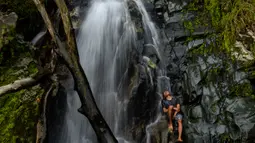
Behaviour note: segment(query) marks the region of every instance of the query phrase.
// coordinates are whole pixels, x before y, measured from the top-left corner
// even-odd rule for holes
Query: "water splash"
[[[152,38],[153,41],[146,44],[154,44],[155,48],[158,49],[158,47],[160,44],[160,42],[157,30],[154,24],[151,20],[144,6],[144,5],[141,0],[134,0],[137,5],[139,10],[142,15],[144,28],[146,33],[147,33],[148,37],[148,38]]]

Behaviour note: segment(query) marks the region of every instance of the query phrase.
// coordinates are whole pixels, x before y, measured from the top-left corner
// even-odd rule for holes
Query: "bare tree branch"
[[[25,87],[26,87],[36,84],[36,82],[37,80],[33,78],[29,77],[30,78],[26,78],[14,81],[13,83],[6,85],[0,87],[0,97],[5,94],[8,93],[17,91]]]
[[[29,77],[14,81],[14,82],[0,87],[0,97],[4,95],[5,94],[18,91],[18,90],[23,89],[27,87],[29,87],[37,84],[40,79],[46,75],[49,75],[46,72],[44,73],[36,75],[38,76],[33,77]]]
[[[37,130],[36,143],[43,143],[45,139],[46,135],[47,128],[46,121],[46,110],[48,97],[52,91],[54,87],[53,88],[53,83],[48,90],[45,95],[43,105],[42,103],[43,109],[43,110],[41,114],[41,116],[38,121],[37,124]]]

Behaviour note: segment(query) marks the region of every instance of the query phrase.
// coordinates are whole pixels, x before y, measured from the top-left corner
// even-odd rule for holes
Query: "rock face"
[[[185,27],[185,21],[192,21],[195,17],[195,13],[182,13],[181,11],[190,1],[177,1],[171,0],[167,2],[161,1],[153,1],[156,10],[156,14],[151,17],[155,17],[160,28],[159,31],[166,46],[163,49],[163,55],[167,58],[165,59],[167,71],[167,75],[170,79],[172,91],[174,95],[182,100],[182,109],[185,115],[184,122],[184,137],[185,141],[191,143],[235,141],[242,142],[253,142],[254,135],[255,114],[255,101],[249,97],[243,97],[246,95],[251,94],[251,85],[247,78],[247,73],[238,70],[238,64],[232,62],[228,62],[226,58],[222,55],[205,55],[194,52],[205,43],[212,42],[207,38],[206,34],[213,31],[206,27],[196,26],[200,28],[194,28],[192,32]],[[150,135],[150,142],[166,142],[161,139],[165,129],[162,128],[162,119],[147,128]],[[196,37],[195,40],[187,41],[188,37]]]
[[[204,48],[213,41],[205,36],[212,31],[209,27],[199,26],[191,30],[185,22],[195,20],[195,13],[187,12],[188,13],[181,12],[191,0],[171,0],[167,1],[159,0],[152,1],[146,0],[145,5],[153,21],[157,24],[160,37],[162,44],[160,48],[160,53],[161,57],[157,57],[158,54],[152,46],[145,46],[150,34],[146,35],[142,22],[141,14],[138,10],[133,2],[129,2],[129,10],[133,21],[136,27],[138,38],[136,48],[132,49],[129,67],[121,87],[127,90],[120,89],[126,93],[117,93],[123,95],[121,100],[127,100],[127,115],[128,121],[127,125],[123,128],[128,136],[138,142],[166,143],[172,140],[167,133],[167,123],[165,118],[157,115],[160,112],[158,104],[161,98],[161,92],[167,89],[171,86],[172,93],[182,101],[182,109],[184,113],[184,141],[190,143],[238,141],[236,142],[254,142],[255,127],[255,105],[255,101],[239,95],[245,95],[250,93],[250,84],[247,79],[247,73],[238,70],[238,65],[227,61],[222,55],[205,55],[194,52],[202,46]],[[70,2],[71,15],[76,29],[80,26],[76,22],[81,20],[81,16],[86,11],[87,1],[77,0]],[[166,73],[167,77],[160,74],[162,69],[166,69]],[[192,37],[195,40],[187,40]]]

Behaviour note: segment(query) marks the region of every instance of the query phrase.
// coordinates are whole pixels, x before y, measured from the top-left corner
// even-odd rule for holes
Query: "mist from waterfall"
[[[128,142],[124,135],[124,125],[127,121],[125,110],[127,102],[118,99],[118,87],[127,69],[129,54],[132,48],[136,48],[136,33],[134,25],[131,20],[126,1],[122,0],[94,0],[91,4],[90,8],[80,28],[77,41],[80,59],[80,62],[86,74],[96,102],[103,116],[119,142],[127,143]],[[59,143],[93,143],[97,142],[95,133],[87,119],[81,116],[77,111],[81,104],[76,92],[71,92],[68,96],[68,105],[66,115],[65,122]],[[135,0],[139,10],[142,14],[145,33],[150,36],[145,44],[151,45],[158,52],[159,41],[157,31],[153,23],[150,19],[144,7],[143,3],[139,0]]]

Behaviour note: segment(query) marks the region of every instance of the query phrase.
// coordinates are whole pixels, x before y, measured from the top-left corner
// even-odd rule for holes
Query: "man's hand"
[[[177,112],[181,111],[180,110],[180,104],[177,104],[177,107],[174,107],[173,110],[175,110]]]
[[[167,110],[164,106],[163,108],[163,112],[168,112],[168,108]]]
[[[177,112],[175,112],[173,116],[174,119],[177,114]]]

